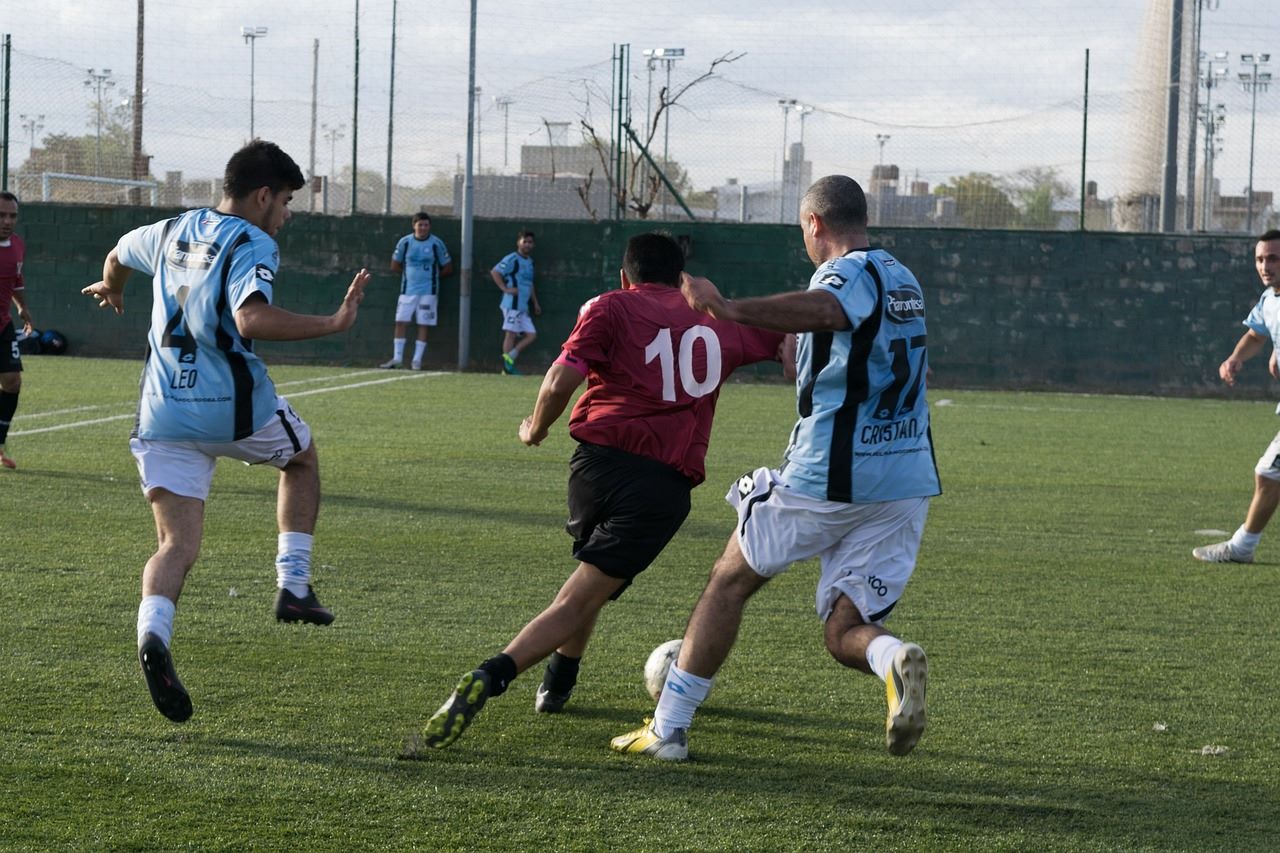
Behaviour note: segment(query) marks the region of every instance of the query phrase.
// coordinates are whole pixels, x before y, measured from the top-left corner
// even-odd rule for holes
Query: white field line
[[[408,372],[379,379],[326,387],[293,393],[289,397],[293,398],[372,386],[394,382],[438,376],[450,375],[445,371]],[[131,411],[127,413],[99,418],[76,421],[40,428],[11,431],[10,435],[14,437],[39,434],[96,425],[109,422],[134,418],[137,412]],[[341,377],[332,376],[319,379],[299,380],[278,385],[280,387],[318,381],[327,381]],[[102,408],[97,406],[75,408],[62,411],[66,413]],[[376,371],[366,371],[353,374],[345,374],[341,376],[353,376],[366,375]]]

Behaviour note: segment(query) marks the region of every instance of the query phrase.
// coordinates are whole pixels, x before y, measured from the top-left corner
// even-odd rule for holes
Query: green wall
[[[1203,395],[1225,393],[1215,373],[1243,330],[1240,323],[1260,294],[1252,264],[1253,240],[1238,237],[1134,235],[1107,233],[978,231],[955,229],[886,229],[873,232],[872,240],[888,249],[915,272],[925,289],[929,315],[931,364],[935,386]],[[129,285],[123,319],[99,311],[78,290],[101,277],[101,261],[121,233],[178,211],[30,203],[21,205],[18,229],[27,241],[27,297],[39,327],[61,330],[75,354],[139,358],[144,348],[151,300],[148,279],[136,276]],[[296,215],[279,236],[283,263],[275,287],[275,303],[299,312],[328,313],[335,308],[352,274],[363,265],[375,273],[356,325],[349,333],[311,342],[260,345],[268,361],[313,361],[368,366],[388,358],[398,280],[387,268],[394,243],[411,229],[406,217]],[[537,288],[544,313],[537,321],[539,337],[522,362],[527,373],[545,369],[572,328],[579,306],[592,295],[617,286],[622,249],[630,235],[655,226],[638,222],[608,223],[477,220],[475,228],[470,370],[499,370],[499,294],[487,270],[514,247],[516,231],[525,226],[537,232]],[[797,227],[724,223],[668,223],[670,232],[690,239],[689,272],[710,276],[731,297],[804,286],[812,271]],[[458,355],[457,275],[442,283],[441,324],[432,331],[426,366],[452,370]],[[1250,366],[1236,394],[1260,396],[1271,388],[1262,359]],[[437,217],[433,228],[457,258],[460,251],[460,222]]]

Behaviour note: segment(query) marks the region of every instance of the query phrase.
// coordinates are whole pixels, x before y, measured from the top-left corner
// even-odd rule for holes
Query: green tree
[[[1019,221],[1019,212],[1002,185],[1001,180],[992,174],[975,172],[954,178],[950,182],[939,185],[934,191],[936,195],[952,197],[956,200],[957,216],[964,226],[972,228],[1015,228]]]
[[[1054,211],[1054,203],[1070,197],[1071,189],[1060,177],[1056,167],[1031,167],[1018,172],[1010,182],[1011,190],[1017,206],[1020,210],[1020,222],[1025,228],[1046,230],[1058,228],[1059,214]]]

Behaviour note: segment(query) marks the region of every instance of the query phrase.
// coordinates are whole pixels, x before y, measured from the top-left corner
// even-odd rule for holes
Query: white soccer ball
[[[665,642],[654,649],[649,656],[645,664],[644,670],[645,686],[651,697],[656,701],[662,692],[670,667],[677,660],[682,643],[682,639],[676,639]]]

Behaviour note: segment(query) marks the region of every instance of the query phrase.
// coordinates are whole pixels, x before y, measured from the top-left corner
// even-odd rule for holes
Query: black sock
[[[565,656],[558,652],[554,652],[550,658],[545,671],[542,685],[549,692],[565,695],[569,694],[576,684],[581,658],[577,658]]]
[[[19,396],[18,392],[13,393],[0,391],[0,445],[5,444],[9,427],[17,408]]]
[[[483,662],[478,668],[489,674],[491,678],[491,684],[490,697],[495,697],[502,694],[517,675],[517,669],[513,659],[504,653],[500,653]]]

